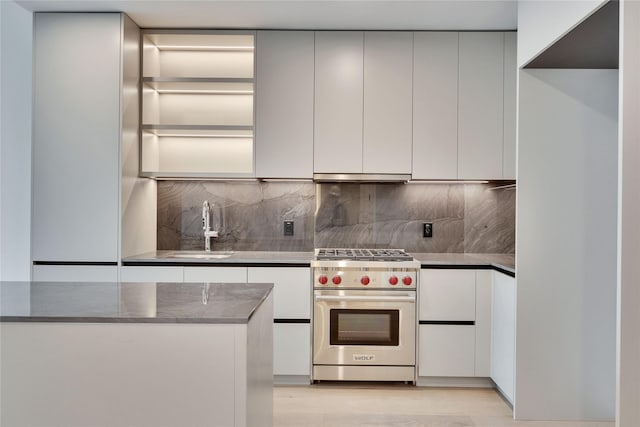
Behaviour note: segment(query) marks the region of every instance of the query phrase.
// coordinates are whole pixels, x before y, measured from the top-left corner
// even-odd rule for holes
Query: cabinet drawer
[[[184,282],[205,282],[228,283],[247,283],[247,271],[246,267],[184,267]]]
[[[471,325],[419,325],[419,376],[473,377],[475,373],[475,327]]]
[[[281,267],[253,267],[248,269],[248,282],[255,283],[274,283],[274,318],[306,319],[310,319],[311,293],[311,277],[309,268],[301,268],[295,267],[291,268]]]
[[[120,280],[123,282],[183,282],[183,267],[156,266],[150,267],[124,266],[121,269]]]
[[[476,270],[453,270],[423,269],[420,276],[419,315],[419,320],[466,321],[475,321],[476,291]]]
[[[37,281],[46,281],[83,282],[117,282],[117,266],[75,266],[71,265],[67,266],[63,265],[34,265],[32,272],[32,280]]]
[[[310,333],[310,324],[284,324],[274,324],[274,375],[310,375],[310,350],[311,346]]]

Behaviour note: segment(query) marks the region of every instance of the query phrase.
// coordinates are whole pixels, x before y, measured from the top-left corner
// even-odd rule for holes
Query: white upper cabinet
[[[32,224],[32,258],[36,261],[118,262],[119,183],[119,146],[121,134],[121,56],[122,20],[127,17],[118,13],[36,13],[34,29],[34,62]]]
[[[371,173],[410,174],[412,153],[412,92],[413,34],[409,32],[366,32],[364,42],[364,115],[363,148],[363,173]]]
[[[506,32],[504,42],[504,100],[503,163],[503,179],[516,179],[516,101],[517,79],[517,32]]]
[[[362,173],[363,119],[363,102],[364,32],[322,32],[315,33],[315,83],[314,114],[314,172],[323,173]]]
[[[516,37],[516,32],[459,32],[415,32],[414,38],[413,135],[413,160],[412,179],[515,179]]]
[[[384,174],[410,173],[412,133],[411,123],[412,93],[412,53],[413,33],[391,32],[316,32],[315,57],[314,173],[361,173]]]
[[[458,147],[458,42],[459,36],[457,32],[415,32],[414,37],[413,88],[413,162],[412,175],[413,179],[457,179]]]
[[[314,33],[306,31],[258,31],[257,36],[256,60],[257,66],[256,81],[256,178],[313,178],[313,119],[314,97]]]
[[[504,32],[460,32],[459,37],[459,61],[458,170],[458,179],[503,179],[503,125],[504,85],[503,81],[504,65]]]

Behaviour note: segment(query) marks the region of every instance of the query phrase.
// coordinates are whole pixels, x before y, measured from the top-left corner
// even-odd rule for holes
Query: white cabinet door
[[[202,267],[184,267],[184,282],[187,283],[211,282],[222,283],[247,283],[247,267]]]
[[[306,376],[310,375],[310,356],[311,340],[310,335],[311,331],[310,324],[300,324],[276,323],[274,326],[274,341],[273,345],[274,351],[274,375],[302,375]]]
[[[120,273],[120,281],[125,282],[183,282],[183,267],[179,266],[153,266],[149,267],[143,266],[122,266]]]
[[[412,143],[412,88],[413,34],[406,32],[366,32],[364,43],[364,61],[363,166],[363,173],[411,173]]]
[[[363,32],[339,32],[324,31],[315,33],[315,87],[314,110],[314,173],[362,173],[363,117],[363,56],[364,36]]]
[[[516,289],[515,278],[493,271],[492,325],[491,360],[491,377],[508,400],[512,403],[514,402],[514,368],[515,346],[515,293]]]
[[[250,267],[248,270],[248,282],[255,283],[274,283],[274,318],[279,319],[310,319],[311,295],[311,277],[309,268],[289,267]]]
[[[458,147],[458,32],[415,32],[414,37],[413,93],[413,155],[412,178],[417,179],[457,179]]]
[[[473,377],[475,373],[475,328],[471,325],[419,325],[419,376]]]
[[[71,261],[116,262],[118,258],[120,105],[121,15],[117,13],[39,13],[35,15],[34,34],[33,168],[32,213],[32,258],[37,261]]]
[[[258,31],[257,36],[256,61],[257,65],[256,104],[256,143],[256,178],[311,178],[313,174],[313,130],[314,86],[314,33],[307,31]]]
[[[503,161],[503,179],[516,179],[516,112],[517,60],[516,56],[517,40],[517,32],[506,32],[504,43],[504,124]]]
[[[475,270],[424,269],[422,269],[420,274],[419,310],[419,320],[452,321],[474,321],[476,317],[476,274]]]
[[[504,32],[461,32],[459,36],[459,65],[458,170],[458,179],[501,179],[503,166],[503,78]]]
[[[476,309],[475,332],[476,337],[475,342],[475,377],[490,377],[491,373],[491,318],[492,314],[491,310],[492,296],[492,278],[493,271],[489,270],[478,270],[476,273]]]
[[[32,271],[32,281],[76,282],[118,282],[118,266],[83,266],[61,265],[34,265]]]

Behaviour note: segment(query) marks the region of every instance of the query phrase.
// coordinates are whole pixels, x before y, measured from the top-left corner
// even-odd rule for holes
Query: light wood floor
[[[312,386],[274,386],[274,426],[319,427],[365,426],[376,427],[398,426],[405,427],[512,427],[613,427],[615,423],[591,422],[526,422],[513,420],[511,409],[496,391],[489,389],[433,388],[416,387],[397,384],[339,383],[322,383]]]

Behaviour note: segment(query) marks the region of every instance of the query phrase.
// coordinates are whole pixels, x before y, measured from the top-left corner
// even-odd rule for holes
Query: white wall
[[[515,417],[519,419],[546,420],[613,420],[615,413],[616,262],[617,182],[617,70],[520,70],[517,227],[516,251],[518,255],[517,274],[516,368]]]
[[[640,183],[640,1],[621,1],[621,17],[620,28],[621,34],[620,57],[620,113],[619,133],[620,137],[619,216],[618,241],[619,245],[618,322],[618,363],[616,427],[636,427],[640,425],[640,324],[640,288],[639,284],[640,268]]]
[[[534,58],[604,4],[609,0],[518,0],[518,67],[523,66]]]
[[[31,157],[32,55],[32,13],[27,11],[11,0],[1,0],[0,5],[0,40],[1,74],[0,97],[1,101],[0,120],[0,188],[0,280],[30,280],[30,231]]]

